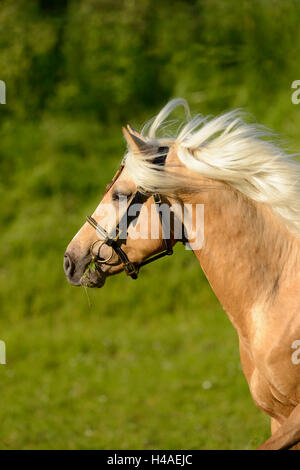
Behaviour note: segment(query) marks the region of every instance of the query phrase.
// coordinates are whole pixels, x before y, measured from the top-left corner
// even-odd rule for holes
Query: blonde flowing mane
[[[185,166],[194,172],[208,178],[223,181],[253,200],[269,205],[283,220],[289,230],[297,236],[300,236],[300,164],[294,160],[295,154],[289,156],[272,141],[272,133],[262,126],[246,123],[242,118],[242,113],[238,110],[232,111],[215,118],[208,119],[200,115],[191,116],[188,104],[184,99],[178,98],[170,101],[159,113],[155,118],[144,126],[142,133],[146,141],[153,146],[153,154],[149,155],[133,154],[129,152],[125,157],[125,165],[136,184],[147,191],[164,193],[175,192],[188,182],[182,179],[181,175],[162,167],[152,164],[151,161],[157,153],[157,147],[176,145],[177,156]],[[165,121],[169,114],[179,106],[183,106],[186,113],[186,121],[180,122],[174,136],[157,137],[158,130],[164,130],[166,134],[170,124],[174,124],[174,121]]]

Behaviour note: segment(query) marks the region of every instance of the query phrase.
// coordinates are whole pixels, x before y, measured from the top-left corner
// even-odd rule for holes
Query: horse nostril
[[[64,270],[67,277],[71,278],[74,272],[75,266],[75,265],[70,256],[68,253],[65,253],[64,258]]]

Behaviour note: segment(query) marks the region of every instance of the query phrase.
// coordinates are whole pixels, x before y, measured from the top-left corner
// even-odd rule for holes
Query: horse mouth
[[[81,286],[85,287],[94,288],[102,288],[105,283],[106,277],[99,267],[99,266],[95,265],[95,263],[89,263],[89,264],[86,269],[80,280],[80,282]]]

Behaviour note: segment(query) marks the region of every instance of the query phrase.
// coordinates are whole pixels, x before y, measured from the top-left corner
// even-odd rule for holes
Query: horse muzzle
[[[77,260],[72,251],[66,251],[64,257],[64,261],[63,265],[66,277],[69,283],[74,286],[98,287],[102,287],[105,282],[106,274],[102,271],[100,266],[96,263],[94,263],[89,253],[81,259]]]

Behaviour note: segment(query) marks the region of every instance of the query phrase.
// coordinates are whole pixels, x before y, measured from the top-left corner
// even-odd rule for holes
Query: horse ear
[[[130,134],[134,135],[144,141],[145,141],[144,137],[134,129],[133,129],[131,125],[127,124],[127,130],[128,130]]]
[[[131,127],[132,126],[127,125],[127,128],[124,127],[122,128],[123,134],[128,145],[128,147],[133,153],[152,154],[154,149],[154,147],[150,144],[146,142],[142,136]]]

